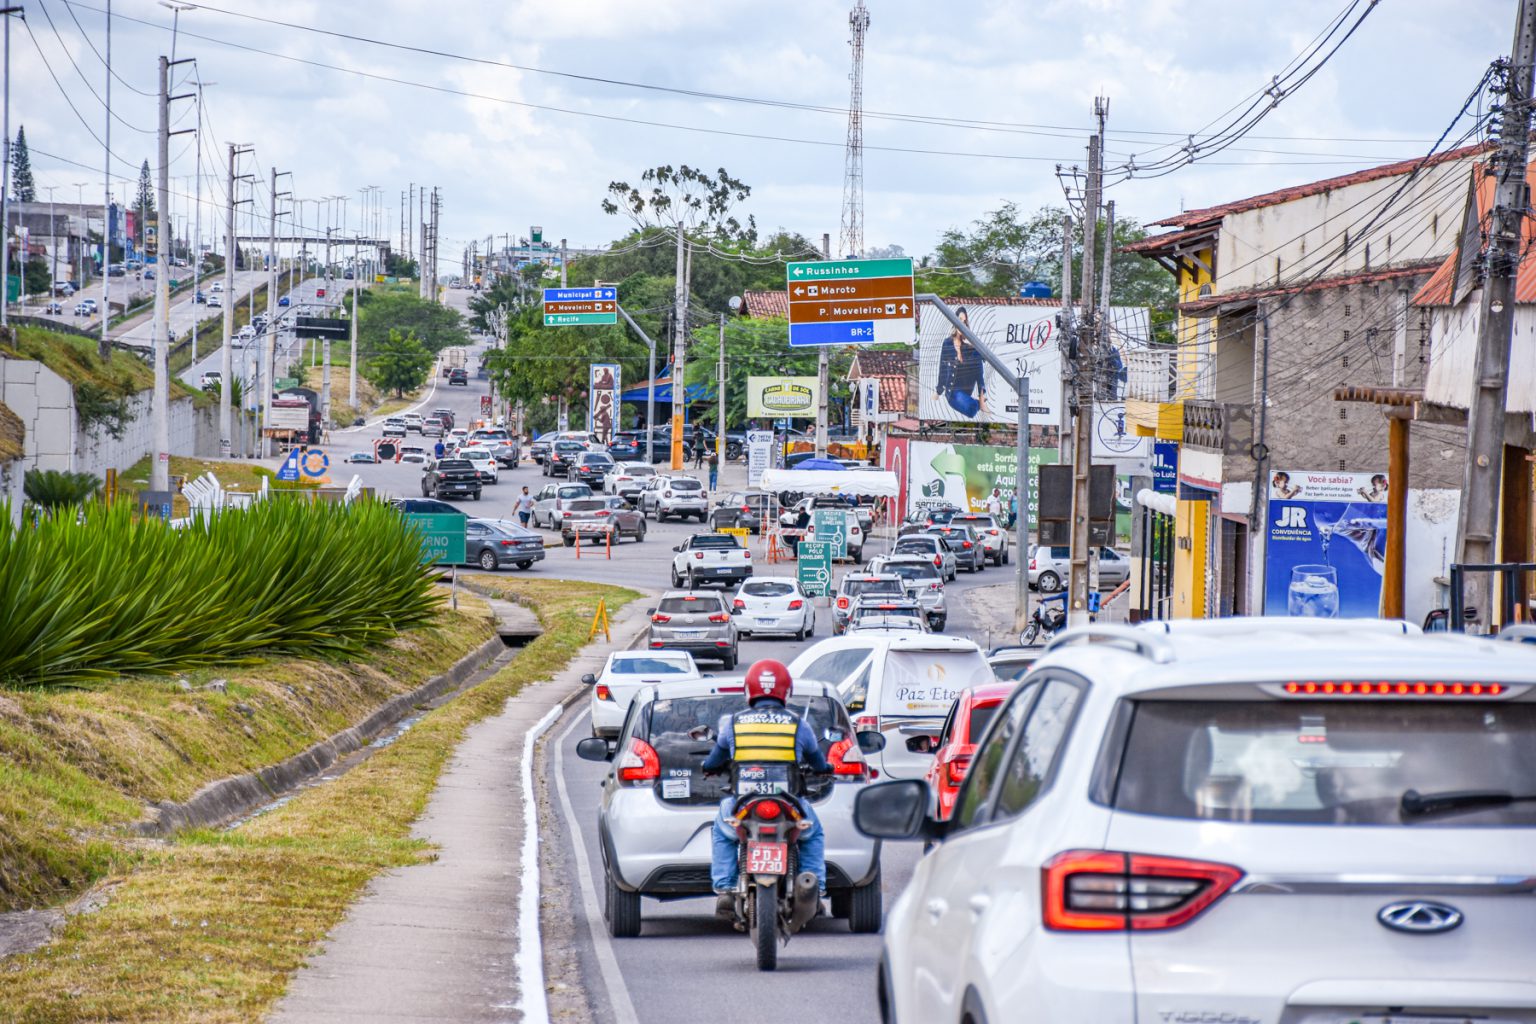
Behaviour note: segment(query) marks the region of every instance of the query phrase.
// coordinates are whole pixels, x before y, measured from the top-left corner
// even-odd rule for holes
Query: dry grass
[[[305,488],[319,486],[306,478],[295,482],[278,482],[273,470],[252,461],[216,461],[173,455],[170,460],[170,476],[183,476],[188,483],[211,471],[227,490],[236,490],[255,493],[260,491],[262,479],[267,479],[269,489]],[[119,474],[119,488],[124,491],[148,489],[150,473],[149,456],[141,460]],[[178,493],[173,500],[173,516],[183,517],[190,514],[190,507],[186,499]]]
[[[376,388],[364,378],[358,378],[358,396],[359,404],[356,408],[349,403],[352,368],[344,363],[337,363],[333,353],[331,391],[331,401],[332,419],[339,424],[348,425],[358,416],[365,416],[379,404],[380,398]],[[323,367],[315,366],[305,366],[305,387],[319,391],[322,383]]]
[[[619,588],[566,582],[517,580],[498,583],[497,590],[535,606],[547,630],[497,675],[429,714],[399,739],[335,782],[310,790],[232,833],[196,832],[142,855],[131,872],[121,872],[105,909],[72,919],[58,940],[40,951],[0,963],[0,1006],[17,1022],[157,1021],[172,1024],[229,1024],[261,1020],[285,990],[289,976],[301,967],[374,874],[432,856],[425,844],[411,838],[410,826],[423,810],[444,765],[470,725],[497,713],[526,683],[548,677],[584,644],[592,610],[600,596],[615,610],[638,595]]]

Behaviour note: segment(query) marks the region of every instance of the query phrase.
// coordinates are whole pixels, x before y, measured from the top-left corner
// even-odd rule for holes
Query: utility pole
[[[683,444],[683,404],[685,400],[684,367],[686,330],[687,286],[685,264],[685,239],[683,221],[675,222],[675,240],[676,244],[673,337],[674,350],[671,377],[671,467],[674,471],[684,469]]]
[[[646,434],[646,465],[654,465],[655,393],[656,361],[656,343],[632,318],[624,308],[616,303],[618,311],[631,328],[639,335],[648,347]],[[504,344],[505,340],[505,323],[503,320],[497,335]]]
[[[111,208],[112,204],[111,153],[111,85],[112,79],[111,50],[111,0],[106,0],[105,6],[106,16],[104,65],[106,72],[104,83],[105,93],[104,103],[106,114],[104,121],[104,180],[103,234],[101,266],[102,290],[100,335],[98,350],[99,357],[105,364],[110,358],[109,324],[111,316],[109,295],[110,291],[112,228]]]
[[[201,118],[203,102],[202,92],[204,87],[199,74],[197,82],[195,140],[194,144],[196,169],[194,189],[194,238],[192,248],[193,287],[194,295],[202,289],[201,245],[201,142]],[[198,361],[198,330],[195,320],[191,334],[191,361],[194,366]]]
[[[1073,477],[1068,614],[1068,625],[1087,624],[1089,611],[1091,542],[1090,537],[1091,508],[1090,485],[1092,462],[1092,420],[1093,388],[1101,326],[1099,313],[1095,304],[1096,236],[1102,188],[1101,173],[1102,150],[1107,104],[1102,98],[1095,98],[1095,109],[1099,131],[1089,139],[1089,166],[1083,218],[1083,263],[1081,289],[1084,305],[1084,319],[1074,341],[1075,357],[1072,361],[1073,435]]]
[[[717,395],[717,426],[716,449],[717,465],[723,468],[725,461],[725,442],[727,430],[726,419],[726,363],[725,346],[726,314],[721,312],[719,322],[719,341]]]
[[[1475,393],[1469,408],[1468,447],[1458,525],[1458,561],[1466,565],[1498,562],[1495,547],[1501,498],[1508,377],[1516,300],[1515,281],[1522,254],[1523,222],[1531,199],[1527,183],[1528,140],[1533,92],[1533,69],[1536,65],[1536,0],[1520,0],[1509,63],[1503,68],[1506,78],[1498,148],[1489,156],[1487,173],[1495,179],[1495,200],[1489,218],[1488,245],[1479,314],[1480,331],[1476,360]],[[1494,583],[1490,573],[1465,573],[1464,606],[1477,609],[1483,629],[1490,631],[1493,624]]]
[[[350,330],[350,342],[349,405],[355,410],[357,406],[358,349],[358,323],[360,318],[359,297],[359,275],[354,271],[353,280],[353,297]],[[324,372],[327,409],[329,406],[329,338],[327,338],[325,352],[326,367]],[[358,250],[354,246],[354,262]]]
[[[814,442],[815,446],[815,458],[826,458],[828,443],[829,395],[829,369],[830,365],[829,348],[822,344],[818,349],[817,378],[818,382],[817,413]],[[823,233],[823,258],[831,260],[830,234]]]
[[[25,9],[20,6],[0,7],[0,17],[4,18],[3,119],[3,168],[0,172],[0,288],[4,289],[0,297],[0,328],[8,325],[10,227],[9,222],[10,182],[12,163],[10,125],[10,28],[13,15],[22,13]],[[25,258],[23,253],[21,263],[22,271],[19,276],[23,285],[25,281]]]
[[[154,316],[151,337],[154,379],[151,406],[151,432],[152,448],[150,490],[165,491],[169,488],[168,355],[169,311],[169,270],[162,232],[156,231],[156,242],[158,271],[155,276]],[[157,137],[158,152],[157,187],[158,217],[163,220],[167,216],[169,192],[169,61],[164,55],[158,59],[159,83],[158,108],[159,123]]]
[[[561,288],[567,287],[568,278],[567,273],[568,256],[567,239],[561,238]]]

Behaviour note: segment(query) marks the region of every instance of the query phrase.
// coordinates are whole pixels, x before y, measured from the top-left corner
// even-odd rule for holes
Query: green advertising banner
[[[999,490],[1006,520],[1012,516],[1017,473],[1017,450],[1011,446],[991,446],[912,441],[909,445],[908,507],[950,504],[975,512],[984,512],[994,488]],[[1028,529],[1035,530],[1038,516],[1038,468],[1043,464],[1057,464],[1059,449],[1031,447],[1029,453],[1031,483]]]
[[[412,513],[405,516],[406,521],[416,528],[422,539],[422,554],[421,561],[425,564],[455,565],[464,563],[466,559],[466,528],[467,516],[463,514]]]

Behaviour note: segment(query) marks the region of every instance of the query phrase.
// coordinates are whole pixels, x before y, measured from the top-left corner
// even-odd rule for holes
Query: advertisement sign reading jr
[[[1330,618],[1378,616],[1385,560],[1387,477],[1382,473],[1281,471],[1272,472],[1268,492],[1265,615]]]

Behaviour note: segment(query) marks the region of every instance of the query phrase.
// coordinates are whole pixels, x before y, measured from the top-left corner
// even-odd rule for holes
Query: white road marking
[[[562,810],[568,825],[567,833],[574,849],[578,876],[582,892],[582,903],[604,987],[616,1024],[639,1024],[639,1019],[626,987],[600,907],[581,828],[577,821],[568,793],[564,770],[564,745],[569,735],[590,712],[584,709],[556,739],[555,772],[556,785]]]
[[[525,833],[523,842],[518,917],[517,979],[524,1019],[535,1024],[548,1024],[549,1015],[543,967],[543,953],[539,919],[540,892],[538,816],[533,780],[533,761],[538,740],[559,717],[563,709],[557,704],[527,732],[521,762],[521,779]]]

